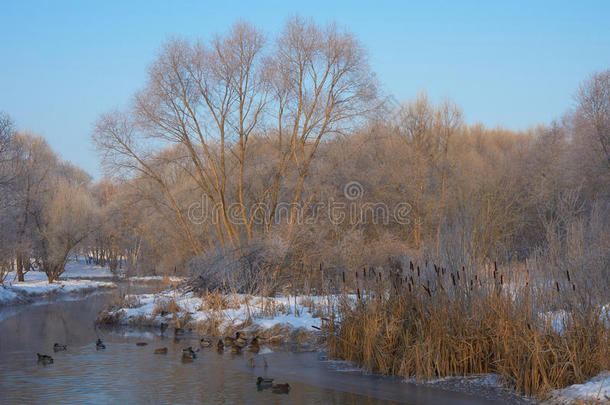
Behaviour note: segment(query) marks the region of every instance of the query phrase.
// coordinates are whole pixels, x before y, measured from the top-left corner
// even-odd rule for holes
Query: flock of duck
[[[216,344],[216,348],[219,354],[223,354],[226,348],[230,348],[231,354],[239,354],[244,350],[254,353],[260,352],[259,335],[249,340],[239,332],[236,332],[235,337],[228,336],[218,340]],[[270,389],[275,393],[287,393],[291,390],[289,383],[279,384],[274,384],[272,378],[264,378],[259,376],[256,381],[257,389],[260,390]],[[200,349],[195,350],[191,346],[182,349],[181,361],[185,362],[191,362],[195,359]],[[54,361],[50,355],[37,353],[38,362],[44,365],[52,364]],[[199,341],[201,348],[209,348],[213,346],[213,342],[210,339],[202,338]],[[67,351],[67,345],[58,343],[54,343],[53,348],[53,352]],[[164,355],[168,353],[168,347],[164,347],[154,349],[153,354]],[[96,342],[96,350],[106,350],[106,346],[99,337]],[[184,330],[180,328],[174,328],[174,336],[184,335]],[[136,342],[136,346],[147,346],[148,342]],[[265,370],[268,367],[266,359],[263,358]],[[252,366],[254,368],[254,358],[250,358]]]

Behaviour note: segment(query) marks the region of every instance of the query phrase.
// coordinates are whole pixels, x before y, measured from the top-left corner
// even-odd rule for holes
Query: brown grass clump
[[[355,362],[371,372],[424,379],[485,373],[497,373],[503,376],[505,384],[525,394],[543,396],[551,390],[583,382],[610,367],[610,318],[597,306],[574,306],[561,315],[562,329],[554,328],[552,316],[540,316],[535,303],[553,300],[553,294],[557,295],[555,282],[545,293],[539,289],[533,290],[528,283],[520,287],[505,288],[508,280],[495,269],[489,276],[478,273],[476,279],[464,271],[446,271],[445,277],[440,268],[430,275],[418,274],[415,270],[401,274],[386,274],[381,278],[358,280],[359,298],[355,299],[344,296],[337,310],[337,316],[325,324],[329,355]],[[563,300],[572,288],[561,295]]]

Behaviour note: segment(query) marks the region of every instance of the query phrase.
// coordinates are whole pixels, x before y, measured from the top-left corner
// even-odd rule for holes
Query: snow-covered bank
[[[76,260],[71,260],[66,263],[64,272],[57,281],[49,284],[45,273],[38,271],[30,271],[26,273],[24,282],[17,281],[17,272],[10,272],[7,276],[3,285],[0,285],[0,305],[26,303],[38,296],[48,296],[58,294],[83,293],[102,288],[111,288],[116,287],[115,280],[124,280],[141,283],[150,282],[162,282],[170,284],[175,284],[185,281],[185,278],[172,276],[140,276],[126,277],[125,273],[121,271],[114,273],[107,267],[86,263],[84,259],[80,258]]]
[[[316,333],[322,325],[322,307],[327,304],[327,297],[281,297],[273,298],[234,294],[223,295],[214,293],[203,297],[196,296],[192,293],[182,293],[167,291],[157,294],[128,295],[121,306],[100,314],[99,322],[128,325],[157,326],[164,324],[174,327],[180,327],[218,335],[229,334],[236,330],[247,332],[254,332],[265,337],[275,337],[280,341],[294,341]]]
[[[31,301],[37,297],[67,294],[84,293],[103,288],[113,288],[117,286],[114,282],[93,280],[91,279],[100,278],[109,278],[113,276],[109,269],[100,266],[88,265],[81,261],[72,261],[66,264],[66,269],[59,280],[49,284],[45,273],[38,271],[29,271],[24,276],[25,281],[21,282],[17,281],[17,277],[16,272],[9,273],[3,285],[0,285],[0,305],[4,305],[26,303]]]
[[[588,381],[582,384],[575,384],[562,389],[553,391],[550,399],[544,403],[552,405],[575,404],[610,404],[610,371],[605,371]]]

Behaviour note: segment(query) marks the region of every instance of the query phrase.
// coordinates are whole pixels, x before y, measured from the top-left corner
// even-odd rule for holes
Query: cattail
[[[425,266],[427,269],[428,265],[428,260],[425,260]]]
[[[465,273],[465,268],[466,267],[462,266],[462,272]]]
[[[427,280],[427,287],[430,288],[430,280]]]
[[[568,282],[572,282],[571,281],[569,270],[566,270],[567,278]]]
[[[575,287],[576,288],[574,283],[572,283],[572,287],[573,291],[575,291]]]
[[[503,276],[501,273],[500,278],[500,284],[503,285]]]
[[[453,273],[451,273],[452,282],[455,287],[456,285],[456,281]]]
[[[356,280],[358,280],[358,273],[356,270],[355,275]]]
[[[459,271],[456,272],[457,278],[459,280],[460,280],[460,276]]]
[[[412,289],[411,284],[408,284],[408,290],[410,294],[412,291]]]
[[[357,288],[357,295],[359,301],[361,299],[360,290],[361,289]]]
[[[379,279],[381,282],[382,278],[382,275],[380,271],[379,275]]]
[[[420,277],[420,269],[418,265],[417,268],[417,276]]]
[[[414,271],[414,266],[412,261],[410,261],[410,270],[413,271]]]
[[[414,280],[412,276],[410,276],[410,283],[414,285]]]
[[[472,291],[473,287],[473,283],[474,285],[472,278],[470,281],[470,288]]]
[[[342,275],[342,280],[345,285],[346,280],[345,279],[345,273],[343,270]]]
[[[560,290],[558,282],[556,281],[555,283],[557,291],[559,292]]]
[[[442,275],[445,275],[445,268],[443,268],[445,267],[441,268]]]
[[[429,296],[430,297],[431,297],[431,293],[429,288],[423,285],[422,286]]]
[[[363,267],[363,278],[367,279],[366,278],[366,269],[367,268]]]

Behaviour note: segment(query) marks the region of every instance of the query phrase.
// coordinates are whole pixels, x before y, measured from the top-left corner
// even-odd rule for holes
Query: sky
[[[44,136],[61,157],[82,167],[97,179],[102,176],[98,156],[90,141],[91,128],[99,114],[126,106],[135,92],[144,86],[148,68],[167,38],[210,39],[214,34],[226,32],[233,23],[241,20],[253,23],[271,37],[279,31],[289,17],[299,15],[323,23],[334,22],[356,34],[368,50],[371,65],[386,93],[401,101],[412,99],[424,89],[434,101],[449,96],[462,107],[467,123],[481,122],[488,126],[500,126],[517,130],[558,119],[574,104],[573,95],[579,84],[592,72],[610,68],[610,1],[331,1],[207,1],[55,1],[1,0],[0,5],[0,110],[12,116],[18,129]]]

